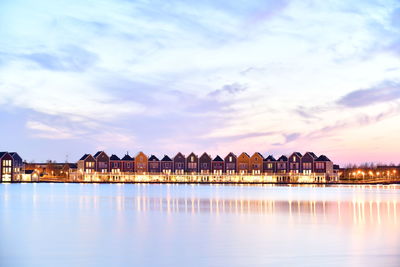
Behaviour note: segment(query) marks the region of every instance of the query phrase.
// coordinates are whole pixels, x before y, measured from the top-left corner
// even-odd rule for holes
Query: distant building
[[[212,173],[218,175],[222,175],[224,171],[224,161],[221,157],[217,155],[213,160],[212,163]]]
[[[211,165],[212,159],[210,155],[205,152],[200,156],[199,161],[199,170],[200,174],[211,174],[211,170],[212,166]]]
[[[161,172],[165,174],[171,174],[173,171],[173,161],[169,156],[165,155],[164,156],[161,160]]]
[[[144,174],[148,172],[148,158],[143,152],[139,152],[135,158],[135,172],[139,174]]]
[[[263,174],[263,162],[264,158],[259,152],[255,152],[250,158],[250,170],[253,175],[260,175],[262,172]]]
[[[105,173],[110,172],[110,159],[108,155],[103,151],[99,151],[93,156],[96,162],[96,166],[95,170],[98,172]]]
[[[199,170],[199,159],[197,155],[196,154],[192,152],[186,159],[186,172],[189,173],[197,173]]]
[[[88,154],[84,154],[77,163],[78,168],[78,172],[79,171],[83,173],[94,173],[96,170],[96,161],[92,155]]]
[[[122,168],[121,165],[121,161],[119,157],[117,155],[113,154],[110,157],[110,171],[113,173],[120,173]]]
[[[175,157],[174,156],[173,163],[173,172],[176,174],[184,174],[185,172],[186,167],[185,166],[185,156],[180,152],[179,151]]]
[[[0,182],[12,182],[13,180],[13,157],[7,152],[0,152]]]
[[[22,159],[17,152],[9,152],[13,159],[13,181],[18,181],[21,179],[21,175],[23,172],[23,161]]]
[[[289,167],[290,174],[291,173],[301,173],[301,162],[302,156],[300,152],[295,152],[291,154],[288,159]]]
[[[312,152],[306,152],[302,158],[301,161],[302,169],[302,173],[305,174],[310,174],[314,172],[314,163],[317,158],[317,156]]]
[[[264,173],[269,174],[275,173],[276,171],[276,159],[271,155],[270,155],[264,159],[263,162],[263,169]]]
[[[282,174],[286,174],[288,171],[288,158],[285,156],[283,155],[277,160],[276,165],[276,172]]]
[[[237,173],[237,157],[234,153],[230,152],[225,158],[224,160],[225,164],[225,173],[228,174],[232,175]]]
[[[160,161],[155,155],[151,155],[151,156],[148,161],[148,165],[149,173],[152,174],[157,174],[161,172],[161,166]]]
[[[134,158],[133,158],[127,154],[121,159],[121,168],[122,172],[134,172]]]
[[[314,163],[315,167],[314,166],[315,172],[316,173],[323,173],[327,174],[328,178],[331,177],[333,177],[333,163],[329,158],[324,155],[320,155],[315,161]]]
[[[241,174],[248,174],[250,170],[250,157],[246,152],[242,152],[237,159],[238,173]]]

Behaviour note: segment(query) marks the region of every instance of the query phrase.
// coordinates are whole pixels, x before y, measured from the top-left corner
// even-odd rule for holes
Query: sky
[[[76,161],[85,153],[94,153],[99,150],[122,156],[128,151],[132,156],[141,151],[161,157],[165,154],[173,156],[178,152],[201,154],[205,151],[213,155],[225,155],[229,152],[260,152],[265,156],[311,151],[325,155],[338,164],[370,162],[400,163],[400,1],[381,0],[327,1],[293,0],[281,1],[263,0],[210,1],[188,0],[184,1],[74,0],[1,0],[0,6],[0,151],[17,151],[27,161]]]

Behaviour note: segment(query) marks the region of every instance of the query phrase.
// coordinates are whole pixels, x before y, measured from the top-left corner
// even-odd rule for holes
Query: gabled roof
[[[80,159],[80,160],[84,160],[89,156],[91,155],[89,154],[84,154]]]
[[[213,161],[222,162],[224,161],[218,154],[214,159]]]
[[[120,160],[129,161],[133,160],[133,158],[127,154]]]
[[[155,155],[151,155],[151,158],[150,156],[149,161],[159,161],[159,160]]]
[[[271,155],[270,155],[263,160],[265,161],[276,161],[276,159]]]
[[[315,161],[332,161],[324,155],[320,155]]]
[[[117,160],[117,161],[121,159],[117,156],[118,155],[112,154],[110,158],[110,160]]]
[[[161,161],[172,161],[172,160],[169,156],[165,155],[164,156]]]
[[[72,169],[76,169],[77,168],[77,164],[75,163],[66,163],[67,166]]]
[[[299,152],[293,152],[292,155],[295,155],[301,158],[302,156],[303,155]]]
[[[104,153],[108,158],[108,155],[103,151],[99,151],[93,156],[96,160],[98,156],[99,157],[101,153]]]
[[[242,152],[239,156],[243,154],[250,158],[249,154],[245,152]]]
[[[277,160],[280,161],[288,161],[288,158],[284,155],[283,155]]]
[[[253,155],[253,156],[256,155],[260,156],[263,160],[264,159],[263,155],[261,153],[257,152],[256,151]]]
[[[0,158],[1,158],[5,155],[9,153],[7,152],[0,152]]]
[[[306,152],[309,153],[315,160],[317,158],[316,154],[313,152]]]
[[[207,156],[207,158],[211,159],[211,156],[207,153],[205,152],[199,157],[202,158],[205,156]]]
[[[21,158],[17,152],[9,152],[9,153],[13,158],[17,157]]]
[[[232,152],[231,151],[228,155],[227,154],[225,158],[229,156],[232,156],[236,158],[238,157]]]
[[[186,157],[180,152],[178,152],[174,157],[174,161],[176,157],[181,156],[184,158]]]

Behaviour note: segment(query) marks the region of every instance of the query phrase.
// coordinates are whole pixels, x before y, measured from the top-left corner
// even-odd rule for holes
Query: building
[[[96,172],[98,172],[105,173],[110,172],[110,159],[108,155],[103,151],[99,151],[93,156],[96,162],[95,167],[96,165]]]
[[[96,166],[96,161],[92,155],[88,154],[84,154],[77,163],[78,168],[78,172],[79,171],[83,173],[94,173],[96,169],[95,164]]]
[[[328,179],[331,177],[333,177],[333,162],[328,158],[324,155],[321,155],[315,160],[314,165],[314,172],[317,173],[322,173],[326,174]]]
[[[222,175],[224,171],[225,166],[224,165],[224,161],[221,157],[217,155],[213,160],[212,163],[212,173],[218,175]]]
[[[242,152],[237,159],[238,173],[241,174],[248,174],[250,171],[250,157],[246,152]]]
[[[173,161],[169,156],[165,155],[164,156],[161,160],[161,173],[167,174],[171,174],[173,171]]]
[[[306,152],[303,156],[301,160],[302,169],[302,173],[305,174],[310,174],[314,172],[314,162],[317,158],[317,156],[312,152]]]
[[[259,175],[263,173],[263,162],[264,158],[259,152],[255,152],[250,158],[250,172],[254,175]]]
[[[211,167],[212,160],[211,156],[205,152],[200,156],[199,161],[199,170],[200,174],[211,174],[211,173],[212,165]]]
[[[198,156],[194,153],[192,152],[186,159],[186,172],[189,173],[198,173],[199,169],[199,160]]]
[[[78,168],[77,164],[75,163],[65,163],[63,167],[62,168],[61,173],[62,177],[67,178],[65,179],[69,180],[71,176],[71,173],[73,173],[77,172]]]
[[[121,162],[121,171],[124,172],[133,173],[134,171],[134,158],[133,158],[128,154],[127,154],[121,159],[120,164]]]
[[[225,173],[231,175],[236,174],[237,172],[237,157],[234,153],[230,152],[225,158],[224,160],[225,166]]]
[[[13,157],[7,152],[0,152],[0,182],[12,182],[13,180]]]
[[[268,156],[268,157],[263,160],[263,172],[267,174],[271,174],[276,173],[276,159],[271,155]]]
[[[148,172],[148,158],[143,152],[139,152],[135,158],[135,162],[134,160],[135,166],[135,172],[139,174],[144,174]]]
[[[301,173],[301,162],[302,156],[300,152],[294,152],[289,156],[288,160],[289,166],[289,172],[292,173]]]
[[[283,155],[277,160],[276,165],[276,173],[284,174],[288,172],[288,158],[285,156]]]
[[[120,173],[122,168],[121,165],[121,161],[119,157],[117,155],[113,154],[110,157],[110,169],[111,173]]]
[[[21,178],[21,174],[23,174],[23,161],[22,159],[17,152],[10,152],[9,154],[12,156],[13,160],[13,181],[19,181]]]
[[[176,156],[173,159],[173,172],[176,174],[184,174],[185,172],[186,167],[185,164],[185,156],[180,152],[178,152]]]
[[[157,174],[161,173],[161,166],[160,161],[155,155],[151,155],[151,156],[148,161],[148,165],[149,173],[152,174]]]

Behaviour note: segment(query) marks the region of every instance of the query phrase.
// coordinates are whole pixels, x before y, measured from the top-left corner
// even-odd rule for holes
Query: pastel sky
[[[193,151],[224,155],[231,151],[280,155],[298,151],[313,151],[317,154],[325,154],[337,163],[374,161],[400,163],[400,0],[310,1],[306,0],[282,1],[210,1],[188,0],[184,1],[72,0],[1,0],[0,5],[0,150],[17,151],[27,160],[43,161],[48,159],[76,161],[82,154],[102,150],[122,156],[127,150],[133,155],[141,150],[148,154],[174,156],[179,150],[187,154]]]

